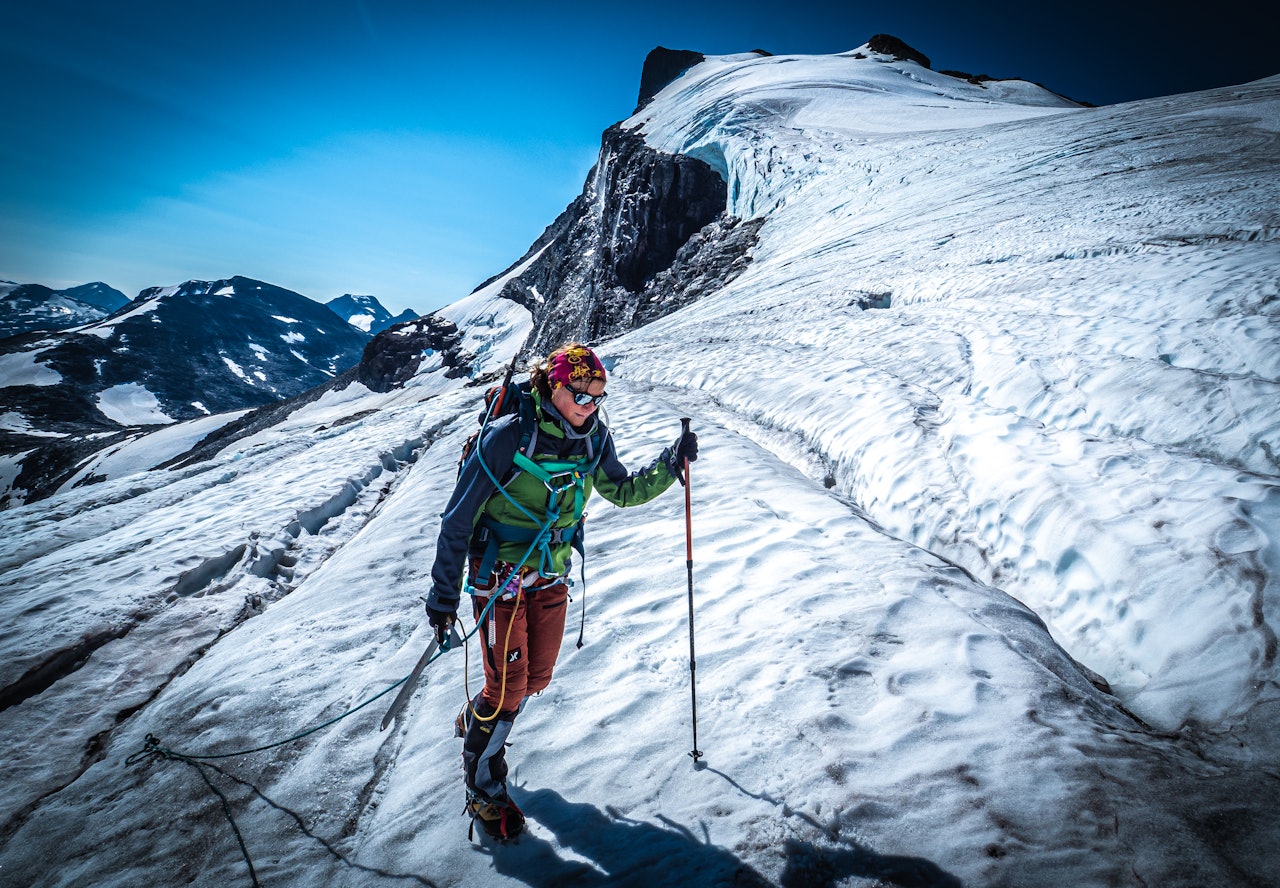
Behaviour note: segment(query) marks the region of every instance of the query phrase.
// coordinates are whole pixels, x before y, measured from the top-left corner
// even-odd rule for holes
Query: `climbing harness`
[[[530,383],[511,386],[514,359],[502,386],[488,391],[480,428],[466,443],[460,465],[472,455],[502,497],[537,528],[500,522],[483,514],[474,531],[476,541],[485,546],[477,563],[469,560],[464,589],[471,597],[488,596],[488,601],[477,620],[477,630],[489,615],[488,646],[491,650],[496,643],[496,619],[489,614],[495,602],[516,597],[501,650],[507,651],[527,580],[525,563],[536,550],[539,555],[536,577],[573,584],[572,579],[554,572],[552,547],[570,544],[579,555],[583,589],[583,615],[577,647],[582,648],[585,625],[585,553],[582,540],[587,478],[593,476],[603,455],[604,441],[598,431],[589,439],[586,459],[536,461],[538,424]],[[513,471],[504,484],[485,461],[482,444],[488,425],[495,416],[518,411],[522,439],[513,459]],[[510,484],[521,471],[540,481],[548,492],[543,516],[539,517],[507,491]],[[507,657],[502,658],[499,701],[493,713],[484,717],[475,710],[469,682],[469,645],[464,666],[465,691],[472,718],[485,722],[497,720],[505,701],[508,667]],[[503,543],[528,543],[529,547],[519,561],[507,564],[506,577],[497,579],[499,549]],[[572,524],[560,524],[562,495],[573,490]],[[474,581],[492,577],[494,581],[488,588],[479,589]]]
[[[598,467],[605,445],[598,422],[596,432],[588,440],[588,454],[583,460],[535,460],[538,431],[538,423],[529,383],[517,387],[522,439],[513,459],[513,473],[503,483],[485,461],[480,443],[497,406],[505,410],[511,389],[504,390],[503,397],[492,399],[482,421],[473,453],[476,460],[497,491],[509,504],[537,527],[508,524],[483,516],[477,527],[477,540],[486,546],[474,578],[490,577],[502,543],[530,543],[531,550],[539,553],[538,574],[548,578],[559,576],[553,571],[551,547],[568,543],[585,558],[582,540],[586,483]],[[529,474],[543,484],[548,492],[543,516],[538,516],[507,491],[511,483],[520,472]],[[557,525],[562,519],[560,500],[569,490],[573,491],[572,523]],[[467,594],[476,594],[476,587],[468,583]]]
[[[474,597],[479,592],[471,580],[492,576],[502,544],[528,542],[530,547],[521,559],[513,563],[522,567],[534,551],[539,552],[538,575],[547,579],[562,578],[552,568],[552,547],[569,543],[578,554],[582,592],[582,609],[577,649],[584,646],[586,589],[584,534],[586,483],[594,474],[604,453],[608,433],[599,421],[587,442],[587,456],[580,460],[536,460],[538,425],[531,384],[526,382],[513,386],[510,382],[514,361],[502,386],[491,390],[486,396],[487,405],[481,419],[480,428],[464,446],[463,461],[474,452],[476,460],[496,489],[510,505],[538,528],[499,522],[484,515],[476,528],[476,539],[485,546],[477,568],[465,583],[465,591]],[[521,429],[521,442],[513,458],[513,471],[504,484],[488,465],[479,444],[493,417],[518,412]],[[547,504],[542,517],[538,516],[507,491],[517,473],[527,473],[542,483],[547,491]],[[572,523],[556,526],[561,520],[560,499],[573,488]],[[566,575],[565,584],[572,586],[574,581]]]

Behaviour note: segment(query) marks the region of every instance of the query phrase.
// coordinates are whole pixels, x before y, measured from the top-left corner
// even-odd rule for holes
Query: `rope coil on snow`
[[[204,763],[215,760],[241,756],[276,748],[296,741],[319,731],[363,709],[402,685],[409,679],[408,674],[364,702],[329,720],[283,740],[251,749],[219,754],[187,754],[164,746],[156,735],[150,733],[146,735],[142,749],[128,756],[124,763],[130,767],[157,759],[180,762],[195,769],[209,788],[219,799],[225,816],[232,828],[244,859],[248,867],[252,885],[256,888],[260,886],[249,851],[231,810],[229,801],[226,796],[213,782],[207,772]],[[446,651],[441,650],[427,662],[432,662]]]

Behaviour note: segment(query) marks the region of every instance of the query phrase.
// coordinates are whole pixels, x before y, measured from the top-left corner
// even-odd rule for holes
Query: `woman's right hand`
[[[444,646],[449,638],[453,626],[456,621],[456,612],[446,612],[435,610],[428,605],[427,609],[428,620],[433,630],[435,639],[438,644]]]

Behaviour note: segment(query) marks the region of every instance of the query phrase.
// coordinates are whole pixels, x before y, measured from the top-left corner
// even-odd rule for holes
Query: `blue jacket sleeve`
[[[484,505],[497,488],[490,476],[501,479],[510,471],[520,440],[519,416],[506,416],[492,422],[462,467],[450,500],[443,514],[431,575],[432,585],[426,601],[429,609],[445,613],[455,613],[459,602],[462,573],[475,523]]]

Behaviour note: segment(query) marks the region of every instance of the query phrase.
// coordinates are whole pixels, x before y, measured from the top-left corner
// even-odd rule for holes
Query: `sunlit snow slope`
[[[627,124],[661,150],[699,155],[727,176],[732,212],[765,219],[751,266],[720,293],[600,348],[612,367],[609,408],[624,463],[646,464],[691,415],[704,446],[693,471],[699,744],[706,768],[693,767],[683,501],[677,489],[646,508],[589,510],[585,647],[569,632],[554,685],[526,708],[512,736],[513,790],[531,825],[517,846],[468,842],[452,717],[480,676],[475,647],[441,658],[401,719],[380,734],[384,699],[297,741],[203,766],[224,795],[261,885],[973,885],[1264,885],[1280,867],[1280,783],[1274,624],[1280,614],[1280,292],[1279,80],[1110,108],[1079,109],[1028,83],[974,85],[865,51],[832,58],[725,56],[694,66]],[[382,396],[352,385],[198,465],[126,475],[0,514],[0,746],[8,766],[0,819],[2,885],[251,885],[248,865],[219,801],[193,766],[151,758],[127,765],[149,732],[185,753],[231,753],[282,741],[366,701],[408,673],[427,642],[420,605],[460,443],[474,427],[478,393],[427,362],[408,387]],[[530,322],[492,289],[447,309],[489,371],[509,360]]]
[[[741,214],[769,213],[751,272],[690,312],[643,331],[618,348],[627,376],[703,389],[747,425],[783,433],[835,486],[893,533],[946,556],[1037,609],[1072,653],[1104,675],[1132,708],[1163,727],[1234,720],[1271,694],[1276,641],[1263,602],[1278,592],[1266,555],[1280,516],[1280,333],[1276,270],[1280,265],[1277,80],[1252,87],[1006,122],[1028,110],[983,97],[981,88],[901,62],[884,62],[857,87],[833,82],[843,58],[821,60],[798,78],[791,58],[706,62],[667,89],[654,107],[632,121],[660,149],[722,159]],[[678,331],[696,333],[674,360],[662,361]]]

